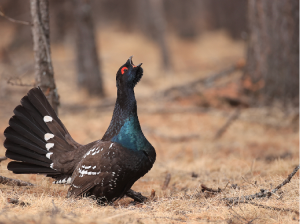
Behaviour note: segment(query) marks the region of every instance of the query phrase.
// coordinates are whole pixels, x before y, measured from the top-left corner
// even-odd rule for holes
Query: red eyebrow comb
[[[121,70],[121,71],[122,76],[125,72],[125,68],[127,70],[129,69],[127,67],[123,67]]]

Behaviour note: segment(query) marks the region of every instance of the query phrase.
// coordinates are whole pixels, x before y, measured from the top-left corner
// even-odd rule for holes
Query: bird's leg
[[[133,191],[134,190],[130,189],[125,193],[126,196],[131,198],[134,199],[135,202],[143,203],[144,202],[149,199],[141,194],[141,193]]]

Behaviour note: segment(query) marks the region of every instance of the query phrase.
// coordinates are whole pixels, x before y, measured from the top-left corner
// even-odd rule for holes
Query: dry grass
[[[242,109],[239,119],[235,121],[220,139],[214,140],[215,134],[233,112],[231,108],[218,99],[220,95],[237,96],[237,88],[235,83],[216,89],[212,88],[201,94],[173,101],[158,100],[152,97],[155,93],[170,86],[187,82],[227,67],[243,57],[243,43],[231,41],[223,32],[207,34],[194,42],[183,42],[171,37],[169,42],[171,46],[173,59],[173,69],[168,75],[160,70],[158,51],[153,43],[136,34],[132,35],[111,30],[100,33],[99,43],[108,99],[114,99],[116,94],[115,81],[115,71],[133,53],[135,63],[144,62],[145,75],[136,89],[140,121],[145,134],[157,151],[157,160],[152,170],[134,185],[133,189],[149,197],[152,188],[157,193],[155,198],[143,204],[134,205],[130,204],[131,199],[125,198],[110,206],[103,207],[96,205],[95,201],[85,198],[80,200],[66,199],[67,186],[52,185],[52,180],[39,175],[15,175],[5,169],[8,161],[0,162],[0,175],[32,182],[36,187],[15,187],[0,185],[0,223],[157,223],[298,223],[299,217],[295,212],[276,211],[249,204],[241,204],[231,207],[222,202],[221,198],[254,194],[262,189],[272,189],[284,180],[299,162],[298,153],[299,140],[298,126],[290,115],[282,112],[277,107]],[[55,72],[61,100],[60,117],[76,141],[83,144],[101,138],[109,123],[112,113],[112,107],[99,111],[95,108],[105,101],[89,97],[82,91],[77,91],[74,80],[73,56],[70,47],[52,46]],[[0,69],[4,72],[0,83],[2,87],[0,94],[0,132],[4,131],[12,111],[28,88],[15,87],[5,85],[5,78],[19,71],[1,62]],[[258,204],[280,208],[299,209],[299,175],[297,175],[275,195],[267,198],[253,200]],[[218,102],[206,110],[195,112],[188,109],[201,104],[204,99],[208,102]],[[214,188],[227,188],[218,194],[201,193],[201,184]],[[12,55],[15,61],[22,64],[25,56],[29,57],[28,51],[20,49],[18,55]],[[24,207],[7,203],[7,198],[16,198],[30,204]],[[161,190],[167,173],[171,173],[171,180],[167,189]],[[183,141],[174,141],[180,136],[200,136]],[[76,105],[85,106],[82,110],[75,110]],[[1,143],[0,156],[4,154],[5,150]],[[31,77],[25,77],[25,81],[32,81]],[[187,108],[180,112],[178,108]],[[192,177],[193,171],[198,177]],[[0,135],[0,142],[5,138]],[[169,113],[161,113],[162,109]]]

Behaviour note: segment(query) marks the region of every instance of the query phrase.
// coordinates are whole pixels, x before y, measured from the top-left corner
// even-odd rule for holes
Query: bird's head
[[[140,80],[143,75],[143,70],[141,67],[142,63],[141,63],[136,66],[133,64],[132,59],[133,56],[131,56],[124,65],[121,66],[118,71],[116,77],[116,84],[118,88],[122,86],[126,86],[130,88],[134,88],[135,86]]]

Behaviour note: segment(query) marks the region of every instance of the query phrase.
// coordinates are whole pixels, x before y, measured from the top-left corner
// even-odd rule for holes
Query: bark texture
[[[169,70],[171,67],[171,62],[168,44],[167,45],[166,30],[166,22],[164,12],[164,6],[162,0],[142,0],[138,1],[139,7],[138,14],[139,12],[139,20],[141,27],[146,35],[149,36],[155,40],[159,46],[162,62],[162,66],[164,70]]]
[[[249,0],[248,4],[249,24],[250,33],[247,57],[247,64],[245,72],[245,77],[249,77],[254,84],[261,82],[260,88],[257,88],[256,95],[263,95],[266,100],[265,102],[269,102],[274,99],[278,99],[284,102],[292,101],[293,103],[298,104],[299,94],[299,6],[299,0]]]
[[[35,85],[40,87],[42,90],[56,113],[58,112],[59,101],[59,97],[57,91],[54,78],[54,73],[51,58],[50,46],[49,33],[49,19],[48,4],[48,0],[30,0],[31,7],[32,25],[33,45],[35,57]]]
[[[181,38],[186,39],[192,39],[197,37],[197,36],[201,31],[199,24],[202,21],[198,21],[202,16],[204,12],[205,5],[205,1],[193,0],[177,1],[177,5],[173,0],[171,0],[171,5],[173,9],[175,12],[174,21],[177,27],[176,31]]]
[[[216,0],[204,0],[204,7],[206,9],[201,12],[207,15],[209,24],[211,29],[225,29],[232,38],[237,39],[241,39],[247,30],[247,0],[228,0],[224,1]]]
[[[75,7],[75,19],[76,41],[76,49],[77,81],[78,87],[81,88],[86,89],[90,95],[100,96],[104,96],[104,93],[102,77],[99,68],[99,60],[98,56],[96,43],[95,38],[95,34],[91,12],[91,5],[89,0],[73,0]]]

